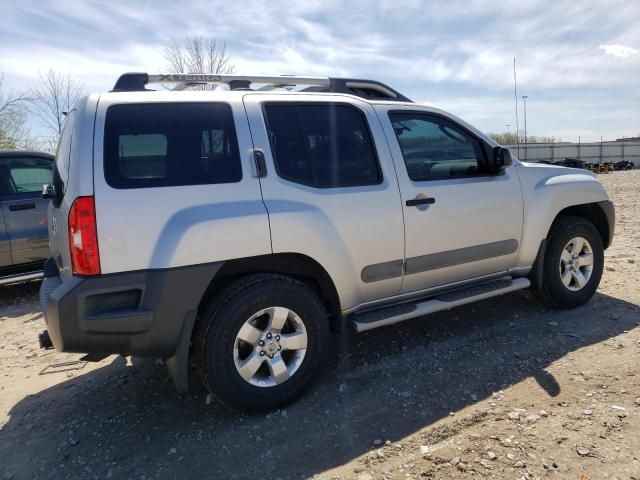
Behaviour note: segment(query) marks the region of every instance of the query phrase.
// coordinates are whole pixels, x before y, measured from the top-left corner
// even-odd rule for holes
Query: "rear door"
[[[41,194],[43,185],[51,183],[52,158],[43,156],[27,156],[22,155],[14,157],[0,158],[0,174],[2,178],[2,193],[0,200],[2,207],[2,212],[6,227],[6,233],[10,243],[12,260],[13,265],[28,264],[46,259],[49,255],[47,223],[47,200],[42,199]]]
[[[338,291],[343,309],[349,309],[358,305],[398,294],[401,285],[404,236],[399,190],[390,153],[378,120],[371,106],[365,102],[337,97],[320,97],[316,95],[283,95],[247,94],[244,98],[255,148],[264,154],[267,172],[261,180],[263,197],[269,213],[274,253],[297,253],[305,255],[320,263],[331,277]]]

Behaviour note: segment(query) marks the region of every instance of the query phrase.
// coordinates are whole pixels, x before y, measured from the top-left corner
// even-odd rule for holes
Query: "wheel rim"
[[[261,310],[254,314],[242,325],[235,338],[233,355],[236,369],[240,376],[249,384],[260,387],[271,387],[282,384],[292,377],[299,369],[305,357],[308,343],[307,329],[298,314],[285,307],[270,307]]]
[[[559,270],[561,279],[564,286],[571,291],[578,291],[585,287],[591,277],[593,270],[594,257],[592,248],[589,242],[583,237],[574,237],[566,244],[561,253]]]

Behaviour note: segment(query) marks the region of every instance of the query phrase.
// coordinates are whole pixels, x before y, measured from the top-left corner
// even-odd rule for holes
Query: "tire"
[[[256,274],[238,280],[226,287],[209,304],[201,314],[194,338],[195,356],[198,368],[205,387],[220,401],[228,407],[244,411],[256,412],[273,410],[284,406],[300,396],[321,368],[328,345],[329,335],[329,324],[327,312],[315,292],[303,283],[290,277],[276,274]],[[277,326],[281,323],[285,326],[278,330]],[[260,367],[252,374],[258,363]]]
[[[546,301],[553,306],[566,309],[576,307],[584,304],[593,296],[597,289],[601,279],[604,263],[604,250],[602,240],[598,231],[591,222],[581,217],[573,216],[565,216],[558,219],[552,227],[548,239],[545,254],[543,270],[542,293]],[[572,254],[580,244],[579,238],[585,240],[577,259]],[[592,262],[590,271],[588,271],[588,251],[591,252]],[[575,243],[568,243],[577,239]],[[570,256],[571,260],[567,261]]]

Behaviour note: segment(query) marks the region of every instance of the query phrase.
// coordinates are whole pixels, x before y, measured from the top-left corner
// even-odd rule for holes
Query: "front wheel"
[[[230,285],[220,294],[202,314],[195,343],[200,372],[206,386],[223,403],[231,407],[247,411],[266,411],[282,407],[300,395],[318,371],[322,363],[327,346],[329,333],[327,313],[314,291],[297,279],[275,274],[261,274],[244,278]]]
[[[604,250],[601,237],[594,225],[583,217],[567,216],[559,219],[552,228],[549,237],[545,254],[542,291],[547,301],[553,305],[562,308],[574,308],[587,302],[594,294],[599,284],[602,275],[604,263]]]

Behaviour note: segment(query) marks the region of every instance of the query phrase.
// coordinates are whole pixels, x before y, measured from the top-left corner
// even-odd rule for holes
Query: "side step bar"
[[[418,303],[409,303],[397,305],[355,315],[353,319],[353,325],[358,333],[410,319],[486,299],[529,287],[531,283],[527,278],[512,279],[509,277],[439,295]]]
[[[33,272],[21,274],[16,274],[0,278],[0,286],[12,284],[32,280],[43,278],[44,274],[41,270],[38,272]]]

